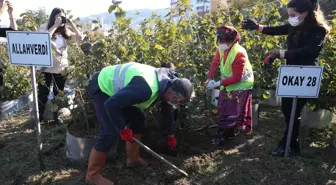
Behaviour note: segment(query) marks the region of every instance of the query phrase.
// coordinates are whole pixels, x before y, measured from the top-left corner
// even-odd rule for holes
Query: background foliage
[[[84,95],[89,78],[92,73],[99,70],[104,66],[134,61],[159,67],[164,62],[173,62],[182,76],[190,78],[196,87],[197,95],[197,101],[190,103],[189,107],[195,106],[199,108],[190,108],[186,110],[197,110],[202,111],[208,108],[205,96],[205,90],[202,83],[206,80],[206,74],[217,47],[215,41],[215,29],[221,25],[231,25],[238,29],[242,37],[241,45],[246,48],[254,70],[261,69],[263,60],[273,48],[285,48],[285,37],[269,36],[260,34],[253,31],[247,32],[241,29],[240,24],[244,18],[251,18],[264,25],[275,26],[283,24],[287,17],[286,13],[285,0],[279,1],[262,1],[254,2],[252,7],[242,9],[237,3],[228,10],[219,8],[218,11],[200,16],[190,11],[190,7],[182,5],[178,7],[179,18],[171,18],[171,11],[164,17],[155,14],[141,22],[139,30],[131,27],[131,19],[125,17],[125,12],[117,4],[113,4],[107,9],[111,13],[115,13],[116,19],[107,37],[97,31],[87,33],[84,42],[80,44],[72,43],[69,52],[71,66],[69,72],[69,78],[77,81],[76,97],[81,94],[83,98],[76,98],[79,105],[86,105],[89,101]],[[311,107],[315,109],[319,108],[330,109],[334,108],[336,104],[335,98],[336,94],[335,77],[336,70],[335,57],[336,51],[335,26],[327,39],[319,62],[324,66],[323,80],[319,99],[311,102]],[[15,98],[19,95],[27,93],[30,89],[27,68],[8,66],[8,60],[5,60],[6,83],[5,98],[10,99]],[[35,31],[41,23],[46,23],[48,17],[43,9],[35,11],[28,11],[21,15],[22,19],[18,20],[19,28],[23,30]],[[276,82],[278,66],[286,61],[278,61],[271,70],[255,73],[255,87],[271,90],[276,88]],[[78,122],[84,123],[88,121],[85,116],[78,114]],[[16,76],[18,68],[24,75]],[[330,21],[331,26],[336,24],[336,19]],[[1,52],[1,57],[7,58],[5,52]],[[90,106],[83,112],[92,112]]]
[[[17,98],[22,95],[25,95],[31,91],[31,83],[30,72],[29,68],[25,67],[10,65],[9,61],[8,60],[8,51],[6,46],[4,45],[0,45],[0,61],[2,61],[4,73],[4,78],[5,86],[2,95],[2,100],[12,100]]]

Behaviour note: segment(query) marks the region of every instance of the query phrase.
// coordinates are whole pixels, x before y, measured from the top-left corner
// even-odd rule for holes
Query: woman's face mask
[[[219,49],[224,51],[228,49],[229,47],[230,46],[226,43],[219,43]]]
[[[309,12],[304,12],[302,13],[298,12],[293,8],[289,8],[287,9],[288,13],[288,17],[289,15],[288,21],[291,25],[295,27],[296,26],[297,26],[301,25],[304,21],[308,13]]]
[[[299,25],[304,21],[302,20],[300,21],[299,19],[300,15],[295,17],[291,17],[288,19],[289,23],[293,26],[297,26]]]

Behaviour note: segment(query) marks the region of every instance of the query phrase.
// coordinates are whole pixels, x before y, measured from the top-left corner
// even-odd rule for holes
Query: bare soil
[[[109,159],[102,173],[118,185],[130,185],[134,184],[141,185],[166,185],[170,184],[181,185],[208,185],[212,184],[225,185],[327,185],[336,184],[336,149],[331,145],[336,135],[336,124],[322,130],[316,130],[302,127],[300,135],[303,153],[300,157],[279,158],[269,156],[269,152],[275,148],[283,132],[284,126],[284,120],[278,108],[262,106],[259,124],[250,135],[241,134],[222,148],[216,148],[211,143],[211,138],[204,132],[193,131],[213,121],[207,116],[193,116],[185,129],[178,129],[177,136],[178,146],[176,156],[172,156],[165,154],[166,139],[160,130],[153,126],[147,127],[143,140],[145,144],[188,173],[190,177],[184,177],[142,150],[142,156],[149,162],[150,166],[146,168],[126,168],[124,145],[120,145],[118,153],[115,158]],[[26,184],[33,185],[80,185],[85,184],[84,180],[87,163],[73,163],[65,158],[65,135],[68,125],[42,125],[42,133],[45,169],[40,172],[37,154],[36,137],[35,133],[31,126],[27,112],[22,113],[8,120],[2,120],[0,126],[0,179],[1,185],[22,185]]]

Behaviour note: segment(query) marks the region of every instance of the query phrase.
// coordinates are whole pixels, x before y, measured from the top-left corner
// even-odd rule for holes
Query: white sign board
[[[51,42],[50,43],[51,38],[49,32],[35,32],[13,31],[7,31],[7,39],[9,59],[12,65],[31,66],[52,67],[53,65],[52,55]]]
[[[4,37],[0,37],[0,44],[7,44],[7,39]]]
[[[319,66],[305,66],[285,65],[281,65],[280,70],[278,76],[277,91],[276,89],[277,96],[281,97],[314,98],[318,98],[320,87],[321,77],[322,79],[323,68]]]

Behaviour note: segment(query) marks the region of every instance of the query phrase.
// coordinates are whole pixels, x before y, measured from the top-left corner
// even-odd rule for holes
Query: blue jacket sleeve
[[[122,116],[122,109],[126,107],[130,107],[136,104],[144,102],[150,99],[152,93],[150,88],[144,78],[139,76],[135,76],[126,87],[123,88],[114,95],[109,98],[104,104],[106,110],[110,120],[115,125],[119,132],[120,131],[122,130],[126,127],[124,118]]]
[[[168,134],[169,135],[173,135],[175,132],[175,127],[174,114],[174,110],[173,106],[169,104],[166,102],[162,102],[161,105],[161,111],[164,123],[163,125],[165,130],[167,130]]]

